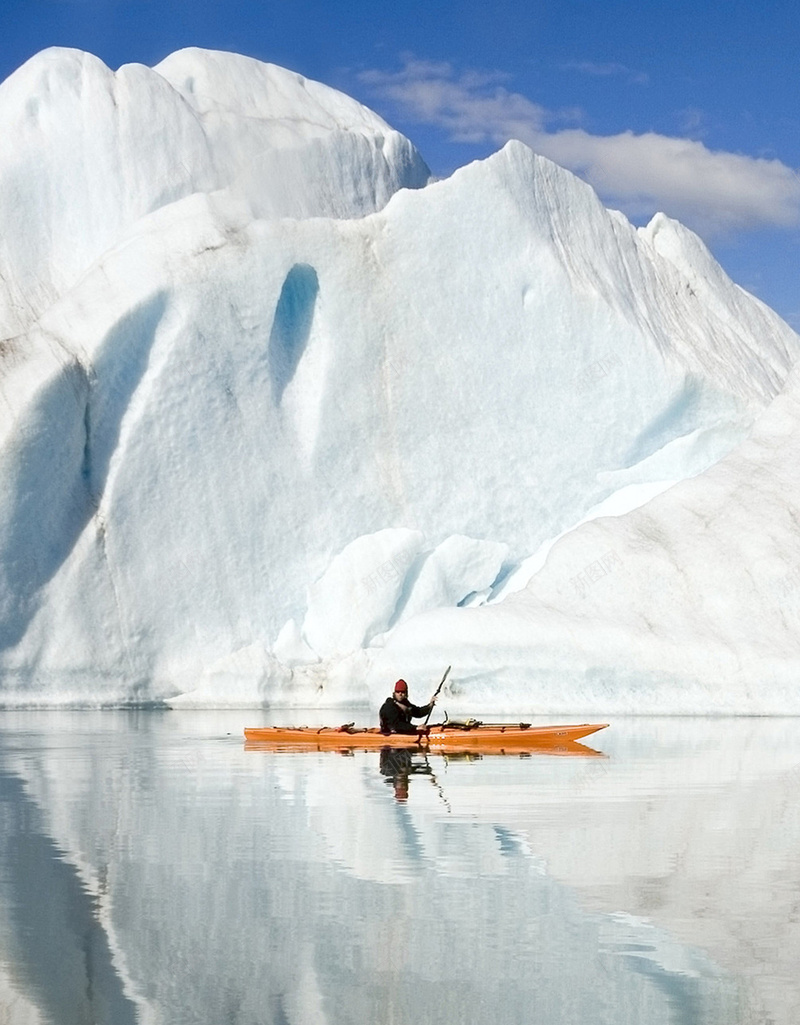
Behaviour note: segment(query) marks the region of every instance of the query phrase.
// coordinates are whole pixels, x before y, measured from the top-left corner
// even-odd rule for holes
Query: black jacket
[[[379,713],[381,731],[387,734],[394,733],[413,734],[417,732],[416,727],[411,723],[411,719],[427,716],[434,705],[416,706],[406,701],[400,702],[391,695],[382,705]]]

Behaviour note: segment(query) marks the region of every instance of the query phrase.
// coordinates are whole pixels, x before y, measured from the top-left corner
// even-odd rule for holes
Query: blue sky
[[[800,9],[797,0],[680,0],[667,4],[652,0],[513,0],[489,5],[475,1],[381,5],[354,0],[337,4],[298,0],[4,0],[0,12],[0,78],[4,78],[36,51],[53,44],[90,50],[113,68],[132,61],[153,65],[173,50],[190,45],[232,50],[288,67],[337,87],[368,104],[416,143],[436,174],[445,175],[462,164],[495,151],[508,137],[517,137],[591,181],[606,203],[622,209],[638,224],[660,208],[698,231],[734,279],[761,297],[800,330]]]

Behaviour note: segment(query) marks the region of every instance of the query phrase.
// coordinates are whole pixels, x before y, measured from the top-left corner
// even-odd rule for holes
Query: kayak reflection
[[[379,751],[389,747],[393,751],[410,755],[433,755],[449,760],[463,759],[472,760],[496,756],[524,758],[571,756],[605,758],[605,754],[577,741],[564,740],[544,746],[533,745],[529,748],[476,743],[468,734],[452,743],[448,750],[432,749],[416,743],[403,747],[391,747],[387,744],[380,745]],[[275,738],[257,736],[258,733],[267,734],[269,730],[249,731],[244,744],[244,751],[296,752],[323,751],[351,757],[356,751],[374,751],[378,746],[371,731],[361,731],[367,736],[353,735],[343,737],[334,730],[327,731],[327,735],[303,728],[305,735],[300,738],[279,736]]]

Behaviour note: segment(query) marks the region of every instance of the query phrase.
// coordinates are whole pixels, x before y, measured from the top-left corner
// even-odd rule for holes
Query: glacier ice
[[[795,370],[784,389],[758,421],[750,438],[702,475],[681,482],[625,516],[595,519],[568,533],[553,546],[542,569],[503,603],[479,609],[436,610],[397,631],[375,668],[378,675],[392,672],[392,664],[435,667],[453,650],[458,650],[462,671],[471,681],[470,696],[512,706],[523,685],[533,707],[551,711],[622,712],[641,709],[671,713],[796,714],[800,711],[798,626],[800,622],[800,566],[795,496],[800,486],[800,380]]]
[[[137,219],[189,195],[224,190],[238,197],[254,217],[354,217],[379,209],[398,188],[423,186],[430,173],[415,148],[371,111],[341,93],[289,71],[234,54],[188,49],[172,54],[153,69],[131,63],[112,73],[98,58],[80,51],[55,47],[37,54],[0,86],[0,134],[15,144],[4,146],[0,162],[0,338],[25,329],[78,279]]]
[[[358,537],[333,559],[323,575],[309,588],[308,607],[303,625],[303,636],[310,647],[322,657],[344,656],[366,645],[376,634],[383,633],[388,627],[399,601],[406,576],[419,551],[423,538],[421,532],[402,528],[387,528],[374,534]]]
[[[0,702],[6,704],[156,702],[212,704],[379,700],[389,674],[438,676],[454,663],[449,702],[485,708],[732,710],[787,708],[790,622],[757,639],[741,602],[754,600],[736,581],[756,571],[740,550],[764,520],[772,575],[793,572],[788,539],[773,532],[791,503],[790,423],[775,443],[756,440],[792,399],[782,390],[798,353],[798,337],[774,313],[730,281],[697,237],[662,215],[641,230],[601,204],[587,184],[516,142],[434,184],[414,146],[354,100],[289,72],[230,54],[183,50],[152,69],[129,65],[115,73],[78,51],[47,50],[0,86],[0,123],[20,141],[0,158],[0,275],[5,285],[0,353]],[[718,495],[720,474],[729,483],[725,545],[705,523],[708,494]],[[575,582],[614,555],[618,559],[580,594]]]

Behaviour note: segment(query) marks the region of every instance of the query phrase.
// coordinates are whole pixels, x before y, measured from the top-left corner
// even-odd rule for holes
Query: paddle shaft
[[[427,727],[431,715],[433,710],[433,706],[443,686],[452,667],[448,666],[441,681],[429,703],[431,707],[423,725],[423,729]]]

